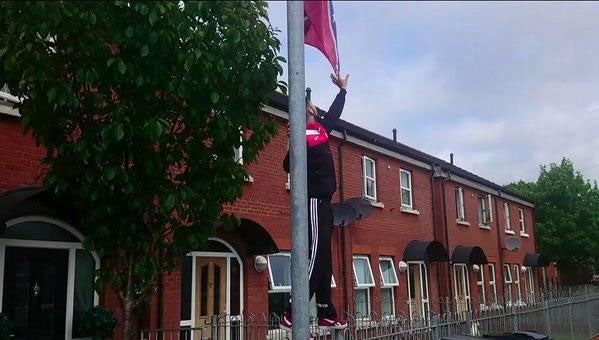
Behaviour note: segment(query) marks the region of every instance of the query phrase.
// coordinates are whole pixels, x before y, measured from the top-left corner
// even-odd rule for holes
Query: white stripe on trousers
[[[318,243],[318,198],[310,198],[310,206],[311,228],[312,236],[311,245],[312,245],[308,268],[308,278],[310,279],[312,275],[315,262],[316,258]]]

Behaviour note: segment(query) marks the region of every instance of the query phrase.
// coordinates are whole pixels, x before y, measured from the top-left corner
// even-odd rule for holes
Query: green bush
[[[13,326],[12,323],[8,317],[4,314],[0,314],[0,340],[8,340],[12,334],[13,330]]]
[[[96,306],[87,311],[83,317],[81,322],[80,331],[84,334],[91,337],[94,340],[99,340],[113,337],[113,330],[117,322],[116,318],[112,312],[100,306]]]

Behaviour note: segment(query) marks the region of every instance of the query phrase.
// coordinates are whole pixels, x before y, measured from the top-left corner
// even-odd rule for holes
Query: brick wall
[[[30,134],[23,136],[20,121],[16,118],[5,116],[0,114],[0,194],[5,191],[20,187],[36,185],[40,183],[41,167],[40,169],[39,160],[44,154],[44,150],[40,148],[36,148],[33,138]]]
[[[533,221],[533,209],[511,202],[512,212],[511,216],[513,229],[519,233],[517,208],[523,208],[529,238],[523,238],[522,247],[516,252],[507,252],[500,248],[505,239],[503,209],[503,198],[493,197],[493,222],[489,231],[478,227],[478,195],[482,193],[477,189],[461,185],[464,189],[466,217],[471,226],[458,225],[456,219],[454,188],[460,184],[432,179],[430,171],[350,143],[340,145],[341,141],[333,137],[331,148],[338,172],[342,160],[343,176],[338,176],[340,190],[334,195],[333,202],[363,195],[362,156],[366,155],[376,161],[377,199],[384,207],[374,209],[369,217],[350,226],[335,229],[333,236],[333,272],[337,285],[333,290],[333,300],[339,312],[353,312],[354,306],[352,255],[367,255],[370,259],[376,287],[371,288],[371,310],[377,312],[381,311],[379,256],[392,257],[396,270],[408,243],[413,240],[438,240],[446,246],[450,255],[456,245],[481,246],[489,261],[495,263],[498,295],[503,295],[503,277],[501,263],[522,264],[525,253],[535,253]],[[245,183],[242,195],[235,204],[225,207],[226,211],[256,222],[269,232],[282,252],[291,249],[290,230],[290,196],[285,187],[287,175],[282,168],[282,161],[287,149],[286,121],[278,118],[267,118],[276,120],[280,133],[273,138],[253,164],[247,164],[248,173],[254,178],[253,183]],[[0,192],[38,183],[40,171],[39,160],[44,151],[35,147],[31,136],[22,136],[18,120],[0,117]],[[246,256],[244,241],[234,234],[221,232],[218,236],[230,242],[240,253],[244,272],[243,307],[246,312],[268,313],[268,272],[257,273],[253,266],[254,257]],[[158,325],[158,293],[152,300],[150,313],[144,322],[149,326],[178,327],[180,314],[181,278],[180,270],[164,276],[162,293],[163,305],[162,325]],[[451,294],[453,285],[447,263],[428,265],[430,300]],[[410,171],[412,176],[413,206],[420,214],[412,214],[401,211],[400,186],[400,169]],[[394,288],[396,313],[407,312],[407,274],[398,272],[399,286]],[[102,303],[118,312],[118,302],[114,294],[108,291],[102,297]],[[470,270],[470,285],[472,297],[476,296],[476,274]],[[437,311],[437,305],[431,304],[432,310]],[[489,277],[485,266],[485,280]]]

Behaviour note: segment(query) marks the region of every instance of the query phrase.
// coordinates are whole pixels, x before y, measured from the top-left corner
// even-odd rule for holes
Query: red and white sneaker
[[[280,328],[286,331],[291,332],[292,328],[292,320],[291,313],[287,312],[286,312],[280,321]]]
[[[347,326],[347,322],[337,316],[336,317],[332,319],[326,318],[319,318],[318,323],[320,329],[345,329]]]

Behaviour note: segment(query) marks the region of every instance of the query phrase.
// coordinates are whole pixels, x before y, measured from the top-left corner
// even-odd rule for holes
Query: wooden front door
[[[213,323],[213,316],[217,316],[216,320],[224,323],[227,310],[226,302],[227,300],[227,258],[223,257],[196,257],[196,264],[195,312],[196,319],[195,324],[197,328],[202,328],[201,332],[200,339],[225,339],[224,327],[214,327]],[[213,334],[214,330],[218,330],[218,334]]]

